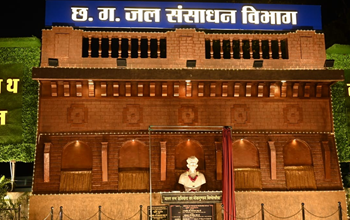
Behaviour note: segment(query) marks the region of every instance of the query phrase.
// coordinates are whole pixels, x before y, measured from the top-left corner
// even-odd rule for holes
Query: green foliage
[[[0,162],[6,162],[13,160],[24,162],[34,162],[35,138],[36,138],[37,116],[38,92],[38,85],[37,81],[32,80],[32,67],[38,67],[40,62],[40,47],[36,46],[37,47],[0,47],[0,64],[23,64],[24,66],[23,80],[22,113],[23,142],[4,145],[0,145]]]
[[[5,178],[5,176],[0,177],[0,219],[7,219],[12,220],[16,219],[16,216],[18,216],[19,206],[23,204],[27,199],[28,201],[28,193],[25,193],[18,198],[15,202],[11,200],[5,198],[9,189],[10,180]],[[25,216],[22,213],[23,209],[21,212],[21,216]]]
[[[0,38],[0,47],[10,47],[23,48],[34,47],[38,47],[38,49],[41,45],[41,43],[39,39],[35,37],[24,37],[20,38]]]
[[[350,55],[348,54],[327,54],[327,59],[333,59],[335,60],[334,67],[335,68],[339,69],[348,70],[350,69]]]
[[[4,200],[5,195],[6,196],[8,189],[8,185],[10,182],[10,180],[5,178],[5,176],[2,176],[0,179],[0,204],[2,204]]]
[[[349,134],[349,128],[347,124],[347,116],[346,112],[345,99],[346,91],[345,82],[338,82],[332,86],[332,94],[333,106],[332,104],[333,109],[334,123],[335,137],[337,145],[338,150],[339,160],[342,162],[349,161],[350,159],[350,152],[348,136]]]
[[[339,159],[342,162],[350,161],[350,143],[349,139],[350,135],[350,126],[349,121],[350,117],[350,106],[347,102],[347,91],[345,82],[338,82],[331,87],[332,93],[332,102],[334,121],[335,138],[337,144]],[[344,47],[339,46],[337,47],[333,47],[328,51],[327,49],[327,59],[334,59],[335,61],[334,68],[341,69],[345,70],[345,76],[346,82],[350,80],[350,54],[340,54],[336,51],[345,52],[348,46]]]
[[[1,105],[0,108],[3,110],[7,110],[8,112],[6,116],[6,123],[7,124],[0,126],[0,144],[6,144],[21,143],[23,142],[22,131],[23,131],[22,126],[22,86],[23,64],[5,64],[0,66],[0,77],[4,81],[0,84],[1,88],[0,101]],[[20,79],[19,80],[17,94],[7,90],[7,84],[6,80],[10,78]]]

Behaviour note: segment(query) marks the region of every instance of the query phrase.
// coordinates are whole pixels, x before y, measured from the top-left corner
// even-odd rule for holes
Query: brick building
[[[93,215],[100,204],[104,211],[113,215],[127,217],[137,211],[139,205],[149,206],[149,185],[151,181],[153,205],[161,205],[160,192],[182,190],[177,181],[180,174],[186,170],[186,158],[195,154],[199,160],[199,170],[205,174],[207,181],[201,190],[218,191],[222,190],[222,136],[220,126],[231,126],[236,193],[237,217],[248,217],[255,213],[264,202],[266,209],[273,210],[281,216],[288,216],[300,209],[300,205],[303,201],[311,212],[326,215],[337,209],[338,201],[345,205],[345,195],[342,185],[333,128],[330,85],[343,79],[343,71],[326,69],[324,65],[326,57],[324,35],[313,31],[295,31],[286,33],[252,34],[207,33],[193,29],[177,29],[161,32],[108,32],[79,30],[72,27],[54,27],[48,30],[43,30],[41,66],[33,70],[33,78],[40,82],[38,133],[33,191],[30,206],[30,219],[44,218],[52,207],[62,206],[71,217],[84,219]],[[263,68],[252,67],[256,60],[263,60]],[[54,68],[48,62],[53,58],[59,63]],[[216,204],[217,219],[220,219],[220,204]],[[195,59],[195,66],[190,66]]]

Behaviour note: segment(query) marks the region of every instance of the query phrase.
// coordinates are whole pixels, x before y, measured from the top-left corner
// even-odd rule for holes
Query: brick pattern
[[[298,105],[288,105],[284,108],[283,109],[284,119],[284,123],[291,124],[299,124],[303,122],[303,109]]]
[[[126,105],[126,107],[124,107],[122,111],[123,113],[123,123],[127,124],[129,126],[138,127],[143,121],[143,109],[139,106],[141,105]]]
[[[69,81],[60,81],[62,80],[52,81],[41,81],[41,96],[44,97],[96,97],[100,98],[109,97],[172,97],[223,97],[247,97],[292,98],[324,98],[329,97],[329,83],[316,83],[290,82],[286,83],[272,82],[259,83],[255,82],[218,81],[214,82],[210,81],[193,81],[189,82],[179,81],[156,82],[140,81],[124,82],[126,81],[98,81],[86,80],[82,82],[73,80]],[[69,87],[67,91],[67,84]]]
[[[234,127],[243,127],[248,125],[249,122],[250,124],[250,109],[245,105],[235,104],[231,109],[231,123],[235,124],[234,125]]]
[[[207,182],[202,188],[202,190],[221,190],[222,182],[216,178],[216,146],[215,142],[221,141],[221,132],[172,132],[154,133],[150,136],[145,132],[133,132],[123,131],[118,134],[112,135],[101,134],[81,135],[46,135],[42,136],[38,145],[36,153],[36,161],[34,179],[34,193],[58,193],[62,156],[62,150],[64,146],[76,140],[83,141],[91,146],[93,154],[92,183],[92,192],[118,192],[118,177],[119,151],[123,144],[134,139],[148,146],[151,139],[152,151],[152,187],[155,192],[175,190],[182,190],[182,186],[177,183],[179,176],[185,170],[177,170],[175,165],[176,157],[175,151],[177,146],[189,139],[200,144],[204,153],[205,170],[199,170],[204,173]],[[311,150],[316,181],[317,190],[333,190],[342,188],[336,150],[332,135],[305,134],[298,134],[294,135],[290,134],[233,134],[233,142],[242,139],[250,141],[258,149],[263,190],[286,190],[286,183],[283,156],[283,147],[289,142],[294,139],[298,139],[304,141],[309,145]],[[50,182],[44,182],[43,167],[43,154],[45,143],[52,142],[50,154]],[[328,180],[325,176],[321,142],[325,140],[329,141],[331,176]],[[108,181],[102,181],[101,144],[103,141],[108,142]],[[271,179],[268,141],[274,141],[276,149],[276,168],[277,172],[276,179]],[[166,141],[166,180],[161,180],[161,142]]]
[[[328,99],[314,99],[310,100],[298,99],[275,99],[253,98],[245,99],[229,98],[231,99],[221,98],[217,99],[211,98],[191,99],[170,98],[166,99],[156,98],[120,98],[93,99],[77,98],[41,98],[40,103],[40,112],[39,132],[81,132],[127,130],[147,130],[149,125],[197,125],[201,126],[216,125],[229,125],[238,130],[254,130],[303,131],[307,132],[322,131],[332,132],[331,119],[331,114]],[[249,111],[249,120],[246,120],[244,126],[239,126],[238,121],[234,120],[236,112],[230,110],[238,105],[245,106]],[[302,107],[302,121],[300,114],[291,112],[290,114],[286,114],[284,109],[289,109],[290,105]],[[71,106],[84,106],[79,112],[68,114]],[[82,115],[87,115],[87,119],[82,120]],[[297,120],[293,118],[300,118]]]
[[[192,126],[197,125],[198,121],[198,109],[193,105],[181,105],[181,106],[178,111],[178,123],[179,125],[183,125]]]
[[[67,123],[71,125],[72,126],[83,126],[87,123],[88,115],[88,109],[83,105],[78,105],[72,104],[67,110]]]
[[[301,68],[316,68],[323,69],[324,61],[326,58],[324,36],[313,31],[298,31],[285,34],[208,34],[191,29],[178,29],[164,33],[110,32],[86,32],[82,30],[75,30],[71,27],[53,27],[52,30],[43,30],[42,35],[42,53],[41,66],[44,67],[48,66],[48,58],[55,58],[59,59],[59,66],[64,67],[96,67],[105,68],[116,67],[116,58],[82,58],[82,45],[83,37],[89,38],[94,37],[99,39],[106,38],[125,38],[130,39],[134,38],[139,39],[149,38],[154,39],[166,39],[167,45],[166,50],[167,54],[166,58],[156,59],[157,62],[152,62],[150,58],[127,58],[127,68],[182,68],[186,67],[186,60],[197,60],[196,68],[249,69],[254,69],[253,66],[254,59],[205,59],[205,40],[224,40],[243,40],[247,41],[258,40],[276,41],[286,40],[288,48],[288,59],[264,59],[264,68],[298,69]]]
[[[93,160],[91,192],[118,192],[120,148],[126,143],[134,139],[147,146],[151,145],[152,187],[155,192],[177,190],[182,190],[182,186],[177,183],[179,176],[184,170],[176,169],[176,148],[188,139],[199,144],[204,153],[204,170],[200,170],[206,176],[207,182],[200,190],[221,190],[222,184],[218,174],[218,170],[217,143],[223,141],[220,132],[174,132],[154,133],[150,137],[146,131],[150,125],[178,125],[217,126],[228,125],[233,127],[233,141],[244,139],[250,141],[258,150],[262,184],[262,190],[287,190],[283,156],[283,147],[294,138],[304,141],[310,146],[317,188],[319,190],[336,190],[342,187],[333,134],[315,134],[315,132],[332,132],[332,116],[330,107],[329,86],[327,82],[259,82],[255,81],[247,82],[222,81],[188,82],[116,81],[75,80],[41,81],[39,113],[39,133],[47,133],[41,136],[37,145],[33,193],[59,193],[63,147],[72,142],[78,140],[87,143],[92,149]],[[130,39],[166,39],[167,58],[156,59],[146,58],[127,58],[127,68],[186,68],[186,60],[196,60],[196,68],[211,69],[253,69],[253,58],[247,59],[222,59],[206,59],[206,41],[214,42],[226,40],[243,42],[262,41],[286,42],[288,54],[287,59],[273,59],[264,59],[264,69],[322,69],[326,58],[324,36],[313,31],[300,31],[284,34],[209,34],[191,29],[178,29],[164,33],[110,32],[88,32],[67,27],[53,27],[52,30],[44,30],[42,36],[42,67],[48,67],[48,58],[58,58],[60,67],[105,68],[116,68],[116,59],[109,56],[105,58],[82,58],[82,38],[105,38]],[[50,143],[50,174],[44,178],[44,144]],[[276,155],[274,177],[271,179],[271,168],[269,142],[274,144]],[[107,164],[108,180],[102,177],[107,168],[102,163],[102,143],[108,143],[107,154]],[[324,156],[323,142],[327,142],[327,162]],[[279,134],[283,130],[290,134]],[[161,155],[167,159],[161,161]]]

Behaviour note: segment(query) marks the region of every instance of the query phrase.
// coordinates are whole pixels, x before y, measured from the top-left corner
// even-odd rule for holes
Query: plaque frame
[[[182,218],[181,215],[181,207],[187,206],[188,207],[194,207],[203,206],[201,207],[206,208],[210,207],[211,209],[211,213],[210,220],[216,220],[216,208],[215,204],[201,203],[197,204],[179,204],[169,205],[169,220],[177,220],[178,218],[175,217],[180,217],[179,219],[184,220],[186,220],[187,218],[185,218],[184,217],[182,212]],[[180,215],[173,215],[173,207],[177,207],[180,206]],[[199,216],[201,217],[192,217],[188,218],[188,219],[195,219],[193,220],[199,219],[203,219],[203,216]],[[189,209],[192,210],[199,210],[197,209]],[[201,208],[200,210],[202,210]],[[204,206],[206,207],[203,207]]]

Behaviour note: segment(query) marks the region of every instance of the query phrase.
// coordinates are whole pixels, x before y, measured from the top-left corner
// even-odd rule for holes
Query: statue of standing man
[[[198,160],[195,156],[191,156],[186,160],[188,169],[187,171],[181,174],[178,183],[184,185],[185,191],[188,192],[198,192],[201,186],[202,185],[206,183],[205,175],[197,171],[198,164]]]

